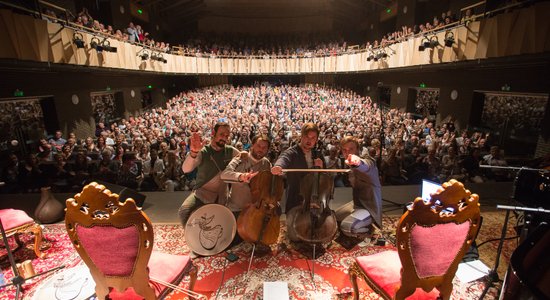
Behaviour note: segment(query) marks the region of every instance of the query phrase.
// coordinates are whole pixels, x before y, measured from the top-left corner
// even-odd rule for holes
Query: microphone
[[[322,159],[320,156],[320,151],[319,151],[317,146],[311,149],[312,156],[312,162],[313,168],[321,168],[316,166],[315,165],[315,159],[319,158]]]

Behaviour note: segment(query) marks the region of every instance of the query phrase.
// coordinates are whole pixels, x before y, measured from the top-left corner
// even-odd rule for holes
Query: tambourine
[[[80,300],[95,299],[95,283],[87,266],[85,265],[81,265],[70,269],[66,269],[57,273],[48,279],[38,287],[32,298],[34,300],[52,299],[63,300]]]
[[[218,204],[206,204],[193,212],[186,223],[184,236],[188,246],[194,252],[200,255],[207,256],[215,255],[225,250],[231,244],[236,233],[236,220],[232,212],[225,206]]]

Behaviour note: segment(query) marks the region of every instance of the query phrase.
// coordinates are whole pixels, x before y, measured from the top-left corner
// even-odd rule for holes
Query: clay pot
[[[64,215],[64,207],[59,201],[55,199],[51,191],[50,187],[42,187],[41,190],[41,196],[40,201],[35,211],[35,218],[41,223],[54,223],[62,219]]]

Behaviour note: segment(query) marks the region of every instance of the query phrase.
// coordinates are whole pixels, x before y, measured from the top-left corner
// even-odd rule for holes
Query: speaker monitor
[[[121,202],[125,202],[127,198],[132,198],[135,202],[138,207],[142,207],[145,201],[146,197],[147,196],[135,190],[122,186],[111,183],[99,181],[97,181],[98,183],[103,185],[112,192],[118,194],[119,196],[119,201]]]

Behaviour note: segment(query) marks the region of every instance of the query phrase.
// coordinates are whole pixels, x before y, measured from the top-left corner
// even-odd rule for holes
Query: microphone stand
[[[61,269],[65,267],[64,265],[59,266],[41,273],[25,278],[20,274],[10,247],[4,227],[0,217],[0,229],[3,241],[6,248],[7,253],[9,261],[13,271],[14,276],[11,283],[5,284],[0,286],[0,290],[5,287],[11,286],[12,285],[16,286],[16,291],[15,300],[19,300],[22,290],[23,292],[23,287],[22,287],[26,280],[27,280],[52,272]]]
[[[380,95],[380,91],[379,90],[378,101],[378,107],[380,111],[381,125],[379,137],[380,139],[380,145],[379,149],[380,153],[380,158],[377,162],[377,167],[380,173],[382,161],[382,155],[383,145],[385,144],[384,119],[384,118],[381,99]],[[382,201],[386,202],[392,205],[398,207],[395,209],[390,209],[392,210],[401,209],[407,205],[405,204],[401,204],[394,201],[389,200],[382,198]],[[380,90],[381,87],[377,88]]]
[[[521,207],[517,206],[497,205],[497,209],[501,209],[506,210],[506,214],[497,251],[494,268],[489,272],[488,277],[489,281],[482,293],[479,299],[483,299],[487,292],[489,288],[493,286],[494,282],[499,281],[497,270],[499,265],[500,257],[502,251],[504,239],[505,239],[507,226],[509,219],[510,211],[536,212],[541,213],[546,213],[550,214],[550,210],[548,210],[541,208]],[[520,239],[523,240],[526,238],[527,232],[527,228],[523,228]],[[529,222],[525,222],[527,223],[523,227],[527,227]]]

